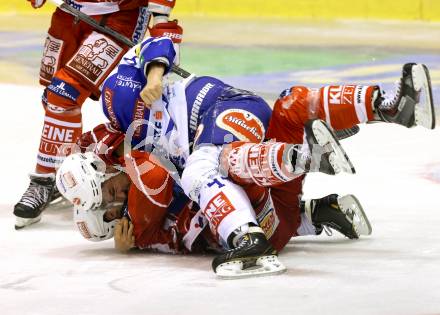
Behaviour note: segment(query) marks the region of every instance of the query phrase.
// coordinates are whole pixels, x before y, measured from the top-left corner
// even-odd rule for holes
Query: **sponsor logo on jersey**
[[[116,128],[116,129],[120,130],[120,126],[113,110],[113,102],[112,104],[113,98],[113,94],[114,92],[110,89],[106,87],[103,92],[104,103],[106,107],[109,117],[108,117],[111,123],[112,127]]]
[[[329,89],[328,96],[329,100],[329,104],[335,105],[346,104],[354,105],[356,85],[347,85],[343,86],[330,86]]]
[[[89,239],[91,238],[91,235],[89,231],[88,232],[87,224],[83,221],[79,221],[81,222],[77,222],[77,225],[80,232],[84,238]]]
[[[148,7],[140,7],[139,9],[139,13],[135,29],[133,33],[132,40],[135,43],[137,43],[144,38],[150,18],[150,14],[147,8]]]
[[[45,42],[44,46],[43,57],[41,61],[40,72],[40,79],[46,82],[50,82],[54,74],[58,67],[59,59],[63,44],[63,41],[55,38],[50,35],[48,35]]]
[[[183,40],[182,39],[182,35],[180,34],[168,32],[164,32],[162,35],[162,36],[167,37],[171,39]]]
[[[75,1],[73,0],[64,0],[64,2],[73,8],[77,10],[82,10],[80,9],[84,6],[82,5],[81,5]]]
[[[208,203],[206,207],[203,212],[206,217],[215,231],[213,232],[217,233],[217,229],[219,225],[226,216],[230,213],[236,210],[230,201],[223,192],[220,192],[211,199]]]
[[[58,152],[59,145],[54,144],[45,142],[42,140],[39,148],[39,152],[44,152],[43,155],[39,153],[37,156],[37,164],[44,166],[50,167],[54,167],[58,164],[62,162],[55,157],[56,156],[53,157],[49,155],[44,154],[44,153],[53,154],[55,155],[59,153]]]
[[[133,120],[134,121],[139,121],[143,119],[144,118],[145,108],[145,104],[141,99],[137,99],[134,107]],[[139,136],[140,136],[143,124],[141,123],[137,124],[136,123],[136,128],[134,133],[133,136],[135,138],[139,138]]]
[[[225,111],[224,111],[218,116],[216,120],[216,124],[221,128],[228,131],[241,141],[254,142],[258,143],[262,141],[265,133],[265,129],[260,119],[250,112],[245,110],[239,109],[230,109]]]
[[[211,83],[208,83],[204,85],[204,86],[199,92],[196,97],[192,105],[192,106],[189,124],[190,124],[190,129],[194,132],[196,131],[200,108],[207,94],[215,85]]]
[[[104,78],[108,71],[112,68],[113,64],[117,61],[118,57],[122,52],[122,48],[109,38],[103,36],[96,32],[93,32],[83,43],[77,52],[67,64],[66,66],[72,69],[83,76],[87,80],[97,86]]]
[[[79,95],[80,94],[78,90],[69,84],[57,78],[53,78],[50,85],[46,88],[56,94],[60,96],[76,102]]]
[[[51,113],[59,114],[63,113],[67,111],[67,109],[59,106],[54,105],[50,103],[46,103],[46,107],[48,111],[53,112]]]
[[[141,82],[134,80],[133,79],[133,78],[118,74],[116,78],[116,82],[115,83],[117,86],[124,87],[131,89],[134,93],[136,91],[134,90],[139,90],[143,87],[142,86]]]
[[[260,213],[258,213],[257,217],[257,221],[259,225],[263,230],[267,238],[270,238],[274,233],[279,224],[279,219],[275,212],[271,198],[269,197],[266,202],[266,203]]]
[[[58,126],[54,126],[47,123],[45,123],[43,127],[42,138],[60,143],[72,143],[73,141],[73,136],[75,131],[73,129],[63,128]]]

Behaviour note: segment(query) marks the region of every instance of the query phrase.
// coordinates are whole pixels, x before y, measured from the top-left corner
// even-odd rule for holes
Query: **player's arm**
[[[161,97],[162,93],[163,85],[163,76],[165,72],[165,65],[160,62],[154,62],[150,63],[146,70],[147,83],[140,93],[140,97],[144,102],[146,107],[150,107],[153,102]]]
[[[171,39],[164,37],[155,38],[151,37],[141,43],[136,52],[139,58],[141,68],[147,80],[147,82],[140,95],[146,106],[150,107],[155,100],[159,99],[162,93],[162,77],[170,71],[176,55]]]

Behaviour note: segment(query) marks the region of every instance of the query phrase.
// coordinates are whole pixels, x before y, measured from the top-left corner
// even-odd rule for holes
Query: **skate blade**
[[[37,216],[39,217],[33,218],[26,218],[16,217],[15,229],[18,230],[35,223],[39,222],[41,219],[41,215]]]
[[[286,267],[280,262],[277,256],[273,255],[259,257],[256,261],[255,265],[251,267],[243,269],[243,261],[238,260],[234,261],[226,262],[219,265],[216,269],[216,275],[219,279],[228,280],[247,278],[256,277],[268,276],[280,274],[286,271]]]
[[[315,120],[312,125],[312,129],[316,139],[319,145],[323,147],[330,145],[333,151],[329,156],[329,162],[335,171],[335,175],[341,172],[345,172],[351,174],[355,174],[355,169],[353,165],[348,156],[340,144],[335,135],[322,120]]]
[[[354,212],[353,221],[353,227],[356,232],[358,236],[363,235],[371,235],[372,231],[371,225],[358,199],[353,195],[346,195],[338,198],[338,203],[341,210],[345,213],[350,212]]]
[[[415,109],[415,124],[424,127],[428,129],[435,129],[435,113],[433,101],[431,84],[428,70],[426,66],[422,64],[418,64],[412,67],[412,75],[414,87],[416,91],[420,91],[419,103],[416,104]]]

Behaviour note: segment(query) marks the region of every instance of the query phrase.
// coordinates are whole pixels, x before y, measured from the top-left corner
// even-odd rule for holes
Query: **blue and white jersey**
[[[217,144],[238,140],[243,141],[262,141],[271,113],[269,106],[259,97],[249,92],[232,88],[218,79],[206,76],[200,77],[191,76],[184,80],[164,85],[162,98],[152,104],[150,109],[146,108],[140,97],[141,90],[146,85],[145,70],[149,63],[153,61],[159,61],[166,65],[166,73],[169,72],[175,56],[173,45],[170,39],[162,37],[160,38],[151,38],[134,47],[125,54],[120,63],[103,84],[101,100],[103,111],[114,127],[124,132],[134,148],[150,152],[154,150],[162,156],[169,159],[178,169],[182,170],[194,144],[208,143]],[[237,133],[236,128],[240,129]]]

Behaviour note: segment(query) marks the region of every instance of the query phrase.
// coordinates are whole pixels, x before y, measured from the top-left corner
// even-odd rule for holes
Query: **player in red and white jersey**
[[[232,239],[243,237],[253,230],[264,234],[272,245],[266,254],[257,256],[269,260],[259,272],[263,273],[277,273],[286,269],[277,261],[275,249],[280,250],[285,246],[280,241],[286,233],[290,236],[290,222],[279,221],[268,189],[271,185],[261,186],[246,182],[243,187],[251,206],[255,209],[255,226],[250,226],[245,231],[240,220],[227,222],[231,231],[229,238],[217,230],[223,220],[228,218],[229,214],[234,212],[234,206],[224,194],[218,195],[212,199],[211,212],[197,207],[176,184],[172,175],[154,155],[146,152],[132,151],[121,157],[120,148],[124,135],[107,125],[100,125],[90,132],[83,135],[79,144],[83,150],[89,148],[98,153],[111,165],[118,164],[123,166],[124,172],[111,176],[105,173],[104,161],[92,152],[73,154],[67,157],[57,172],[57,185],[59,190],[66,198],[74,203],[74,220],[82,234],[87,240],[98,241],[110,238],[115,232],[115,246],[120,250],[127,250],[133,247],[157,250],[161,252],[182,253],[210,249],[224,250],[230,248]],[[326,222],[338,226],[340,231],[350,238],[358,238],[360,234],[370,234],[357,229],[359,223],[352,223],[345,212],[348,208],[336,198],[328,199],[314,206],[314,213],[320,212],[326,218]],[[276,159],[275,164],[293,178],[304,172],[302,164],[295,161],[293,152],[288,157]],[[315,234],[313,223],[325,223],[315,216],[305,223],[296,235]],[[217,272],[228,251],[216,257],[213,262],[213,270]],[[278,150],[280,143],[266,143],[258,145],[269,150],[275,146]],[[362,211],[360,204],[349,196],[350,208],[356,207]],[[224,159],[231,160],[230,151],[225,149]],[[115,220],[127,216],[131,222],[124,218],[117,224]],[[308,233],[304,233],[304,225],[309,227]],[[320,131],[324,134],[331,135],[326,129]],[[368,221],[363,211],[361,219]],[[252,269],[251,275],[257,273],[257,269]],[[239,142],[236,147],[243,147]],[[242,271],[241,275],[248,274]],[[303,207],[306,212],[308,207]]]
[[[35,169],[30,175],[30,185],[14,208],[16,219],[16,229],[40,221],[41,213],[47,205],[57,194],[54,183],[55,165],[61,162],[70,145],[75,143],[82,132],[81,106],[87,98],[98,99],[100,95],[100,87],[104,80],[117,64],[129,47],[111,36],[102,33],[80,20],[76,20],[74,16],[57,8],[53,14],[44,47],[40,70],[40,83],[45,87],[41,101],[45,111],[44,121]],[[126,0],[112,1],[90,0],[66,0],[65,3],[98,21],[102,25],[112,29],[136,43],[143,39],[149,26],[151,14],[153,18],[152,26],[149,30],[151,36],[159,36],[166,35],[172,37],[174,43],[181,43],[182,29],[175,21],[169,21],[168,17],[175,4],[175,0]],[[28,0],[35,9],[44,5],[45,0]]]

